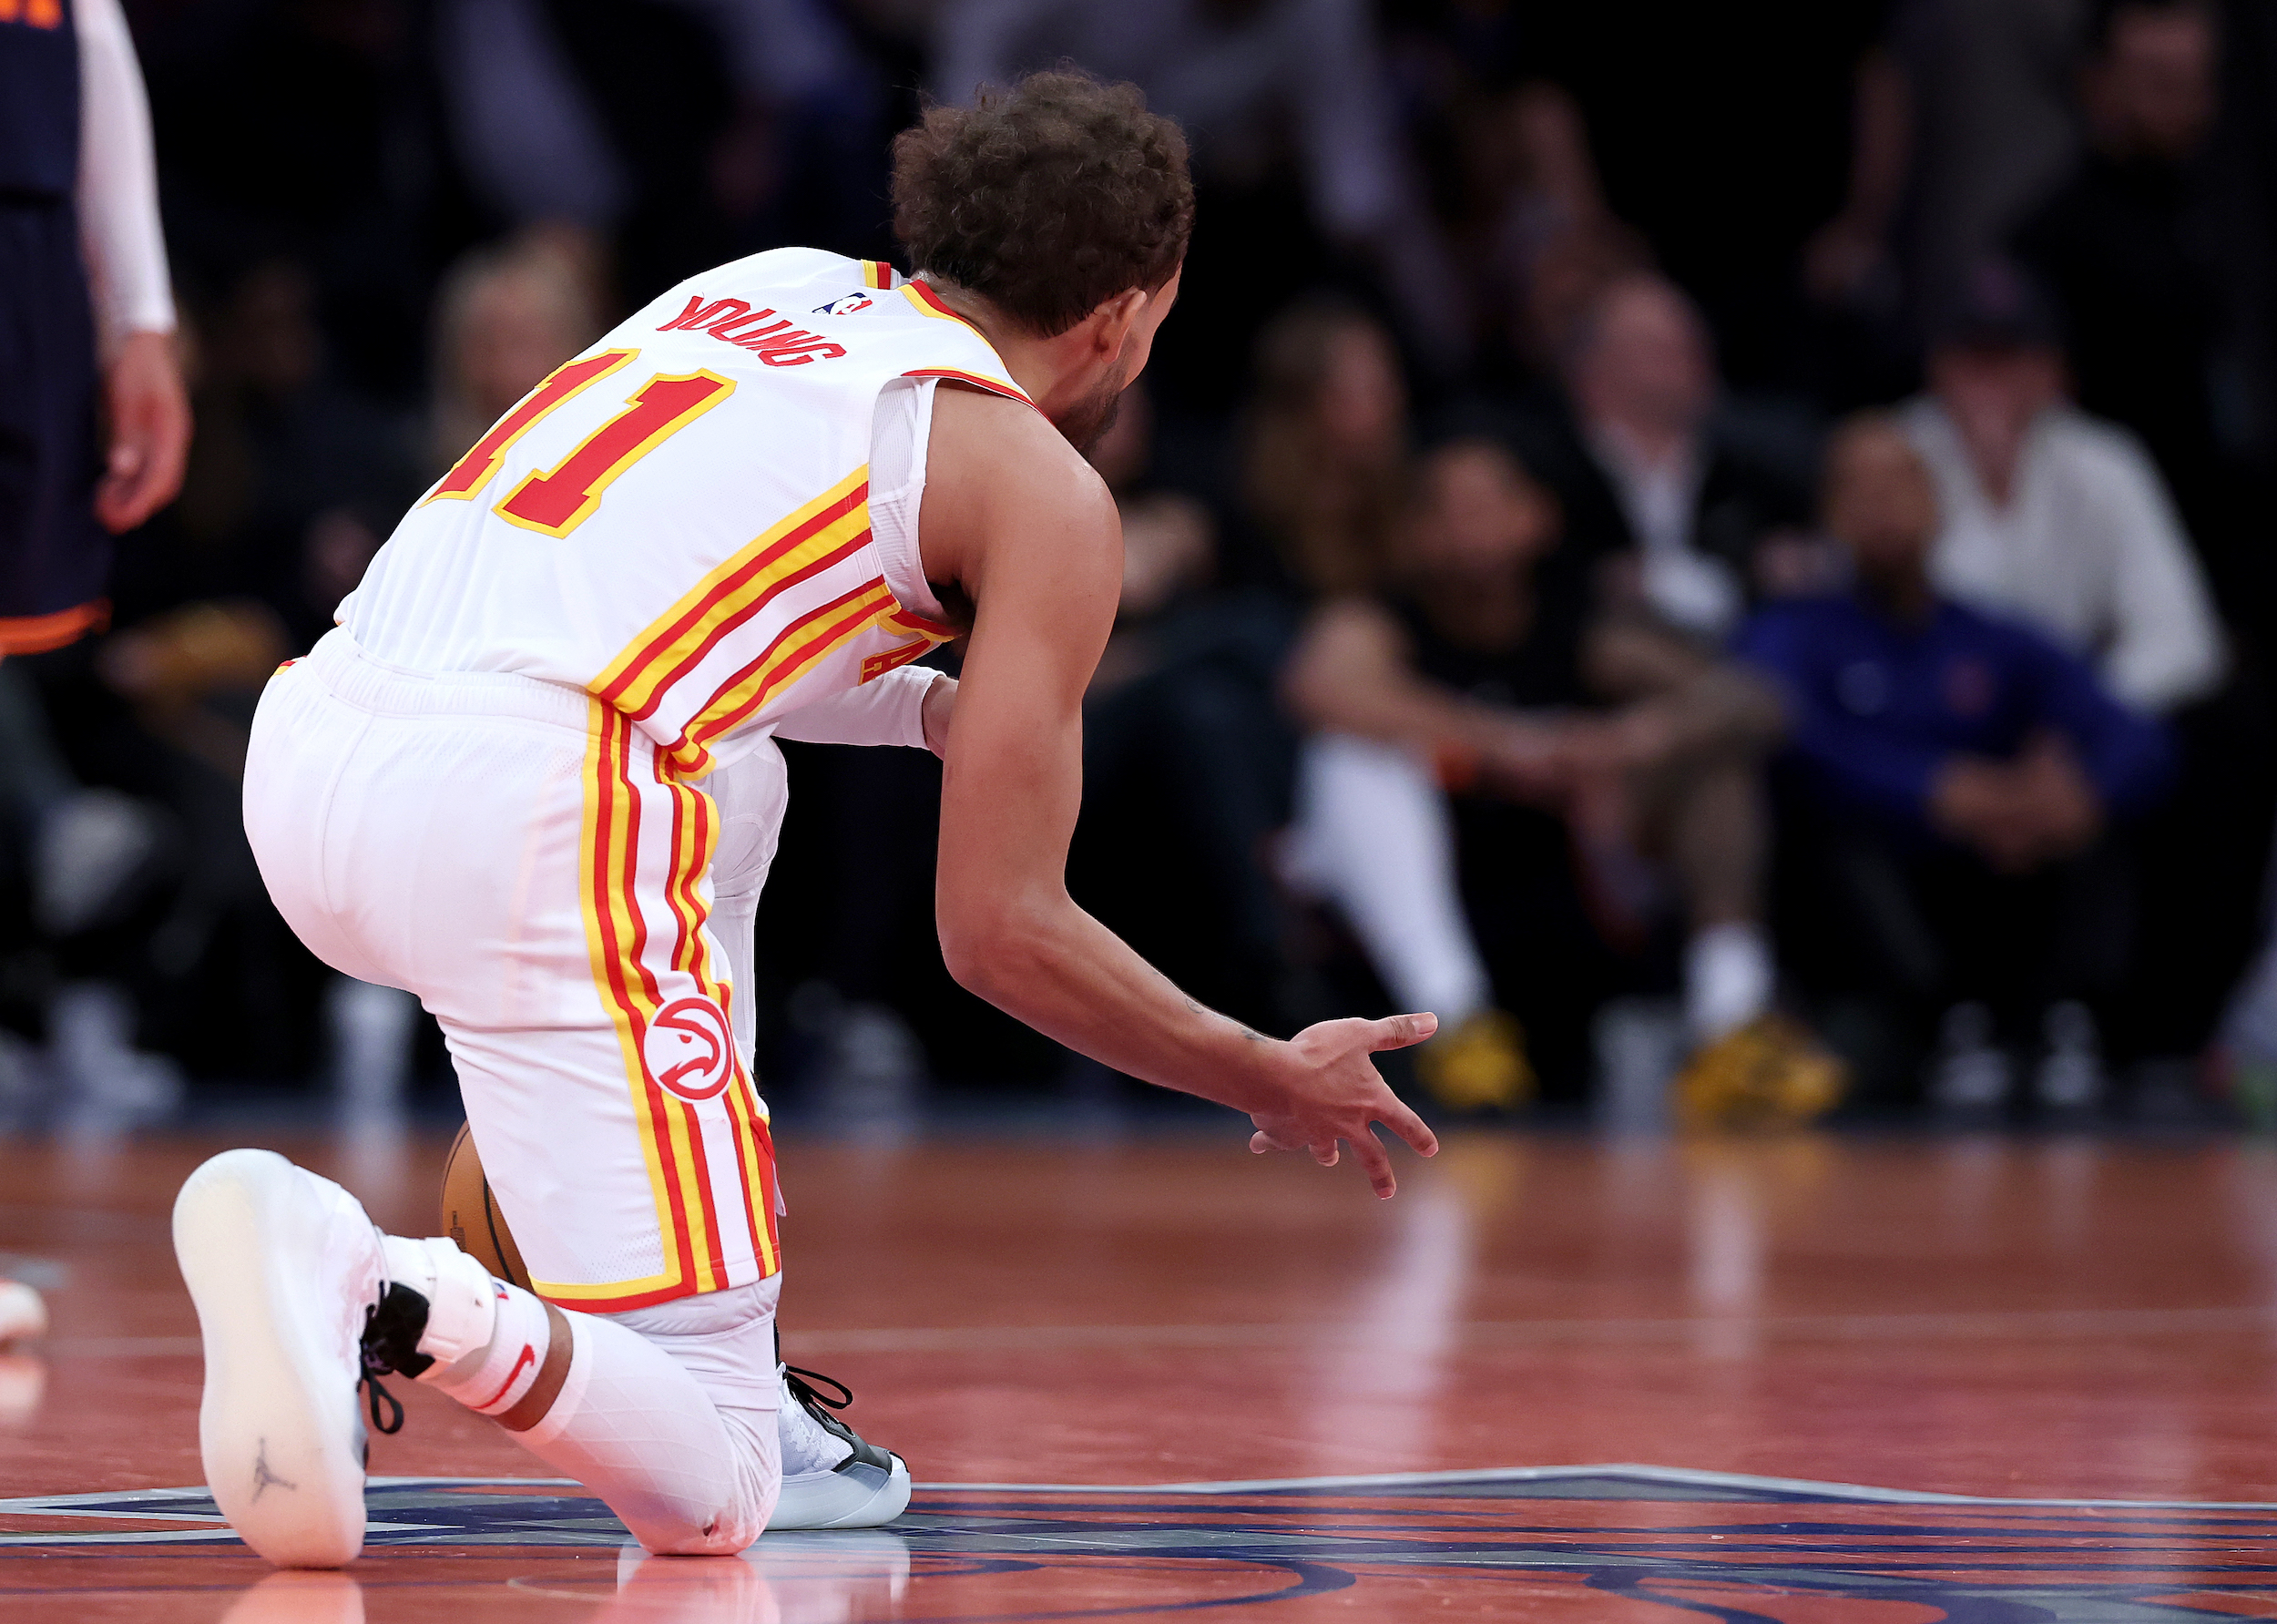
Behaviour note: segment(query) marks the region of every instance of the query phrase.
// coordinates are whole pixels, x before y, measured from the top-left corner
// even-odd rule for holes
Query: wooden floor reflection
[[[1234,1136],[1075,1145],[1036,1139],[786,1147],[785,1352],[856,1387],[855,1422],[933,1484],[1162,1486],[1635,1462],[1680,1475],[1412,1489],[1383,1481],[1138,1498],[976,1488],[923,1494],[906,1529],[832,1544],[768,1542],[743,1564],[640,1563],[573,1489],[524,1516],[539,1467],[488,1425],[420,1391],[403,1435],[373,1441],[373,1473],[410,1478],[404,1527],[474,1505],[454,1543],[379,1544],[345,1580],[268,1576],[189,1501],[117,1496],[198,1485],[196,1330],[170,1255],[164,1218],[179,1179],[220,1141],[0,1145],[0,1263],[48,1289],[54,1335],[0,1365],[0,1610],[8,1619],[224,1619],[253,1624],[468,1618],[733,1620],[1106,1618],[1262,1607],[1265,1618],[1841,1620],[2276,1617],[2277,1487],[2277,1154],[2257,1144],[1818,1139],[1708,1144],[1481,1136],[1455,1140],[1384,1205],[1353,1171],[1251,1158]],[[431,1229],[442,1140],[278,1140],[275,1147],[349,1183],[389,1228]],[[2009,1506],[2015,1500],[2229,1503],[2231,1511]],[[1991,1502],[1861,1498],[1808,1484],[1852,1485]]]

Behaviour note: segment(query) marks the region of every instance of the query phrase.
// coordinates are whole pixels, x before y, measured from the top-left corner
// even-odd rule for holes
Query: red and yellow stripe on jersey
[[[909,370],[904,376],[941,378],[961,383],[1033,405],[1035,402],[1008,377],[989,378],[965,370],[944,367],[927,367]],[[900,290],[914,310],[936,320],[956,323],[986,342],[985,335],[967,319],[952,309],[932,288],[920,280],[904,282]]]
[[[861,264],[864,288],[872,290],[891,290],[894,285],[895,273],[890,265],[883,261],[863,260]]]
[[[870,541],[866,465],[788,516],[713,569],[601,673],[588,691],[638,723],[654,716],[666,695],[697,670],[722,640],[769,610],[786,592],[860,552]],[[678,778],[699,778],[712,766],[711,744],[754,716],[820,662],[874,626],[914,641],[891,651],[902,664],[955,635],[955,630],[904,611],[881,576],[873,575],[857,586],[788,618],[750,659],[714,686],[662,753]],[[863,681],[876,674],[865,660]]]
[[[750,1079],[730,1042],[725,1088],[702,1100],[681,1096],[652,1077],[646,1057],[649,1025],[677,997],[710,1000],[725,1031],[731,990],[718,977],[701,884],[718,840],[719,816],[711,798],[667,772],[621,710],[595,700],[587,751],[581,888],[591,965],[600,996],[618,1029],[662,1238],[662,1269],[651,1277],[595,1284],[533,1282],[537,1293],[550,1301],[591,1312],[614,1312],[741,1283],[730,1272],[764,1279],[779,1270],[771,1139]]]

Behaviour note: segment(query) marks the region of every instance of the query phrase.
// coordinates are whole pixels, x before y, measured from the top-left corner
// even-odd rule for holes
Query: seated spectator
[[[1276,557],[1282,577],[1308,596],[1368,590],[1380,579],[1389,551],[1389,534],[1408,468],[1408,398],[1392,341],[1380,324],[1353,304],[1322,298],[1302,301],[1274,318],[1259,339],[1255,397],[1244,430],[1244,494],[1251,515]]]
[[[1729,1073],[1716,1057],[1726,1045],[1763,1046],[1762,1098],[1729,1105],[1802,1117],[1833,1103],[1833,1078],[1802,1039],[1769,1018],[1774,975],[1759,900],[1763,840],[1757,764],[1780,728],[1777,702],[1760,683],[1643,616],[1599,608],[1579,572],[1552,557],[1561,541],[1557,504],[1498,445],[1458,440],[1426,458],[1404,524],[1394,588],[1384,599],[1343,598],[1320,610],[1292,660],[1284,687],[1298,718],[1316,731],[1302,761],[1293,875],[1341,907],[1398,1003],[1439,1014],[1443,1030],[1417,1060],[1424,1083],[1448,1106],[1514,1106],[1528,1081],[1512,1021],[1493,1010],[1497,969],[1506,1002],[1531,1026],[1546,1072],[1578,1070],[1588,1011],[1606,990],[1608,945],[1640,851],[1665,861],[1690,920],[1684,978],[1689,1026],[1701,1050],[1694,1079]]]
[[[1669,625],[1719,640],[1739,621],[1755,586],[1758,551],[1766,537],[1804,517],[1804,502],[1789,481],[1718,442],[1710,424],[1719,388],[1710,341],[1699,312],[1682,291],[1657,274],[1635,273],[1617,278],[1598,297],[1573,333],[1565,373],[1571,422],[1556,425],[1528,453],[1565,506],[1567,532],[1584,550],[1629,552],[1635,557],[1647,600]]]
[[[1796,964],[1823,993],[1894,998],[1914,1039],[1944,1009],[1951,1061],[1941,1078],[1945,1104],[1991,1106],[2006,1093],[2006,1063],[1986,1040],[2027,1043],[2042,1023],[2079,1058],[2085,1003],[2108,989],[2126,954],[2126,877],[2110,831],[2154,801],[2168,778],[2170,751],[2162,727],[2112,699],[2086,665],[2037,631],[1943,596],[1929,567],[1941,526],[1935,487],[1901,419],[1877,413],[1851,420],[1828,452],[1825,521],[1854,565],[1854,590],[1767,607],[1741,632],[1741,653],[1781,681],[1790,712],[1788,848],[1812,918]],[[2042,1097],[2048,1105],[2085,1105],[2078,1068],[2042,1067]]]
[[[557,367],[590,344],[607,326],[599,312],[599,247],[576,227],[559,224],[526,232],[507,244],[472,250],[453,266],[438,292],[434,322],[433,403],[427,434],[426,462],[436,475],[451,465],[516,403]]]
[[[1903,424],[1934,479],[1941,523],[1929,568],[1940,592],[1979,609],[2019,618],[2096,667],[2109,690],[2131,706],[2160,714],[2207,695],[2221,682],[2225,664],[2223,640],[2205,582],[2156,468],[2131,434],[2081,413],[2065,398],[2065,363],[2053,316],[2033,286],[2011,266],[1982,265],[1929,359],[1929,392],[1903,408]]]

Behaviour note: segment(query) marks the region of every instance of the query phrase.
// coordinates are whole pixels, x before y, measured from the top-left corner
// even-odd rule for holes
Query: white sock
[[[1775,969],[1768,939],[1759,924],[1742,920],[1714,925],[1697,933],[1687,945],[1684,966],[1686,1020],[1693,1037],[1700,1043],[1711,1042],[1756,1018],[1769,1009],[1775,985]]]
[[[475,1261],[445,1237],[418,1239],[384,1235],[382,1239],[385,1270],[389,1282],[401,1284],[423,1296],[428,1302],[427,1321],[417,1349],[442,1364],[454,1363],[487,1345],[495,1336],[498,1282]]]
[[[852,1454],[853,1446],[822,1425],[789,1390],[784,1365],[778,1364],[778,1381],[782,1386],[777,1420],[782,1472],[788,1477],[832,1471]]]
[[[510,1435],[538,1458],[597,1493],[648,1551],[655,1554],[727,1555],[741,1550],[757,1537],[775,1507],[781,1478],[774,1418],[765,1411],[721,1408],[696,1380],[663,1350],[625,1327],[599,1316],[566,1312],[575,1343],[570,1366],[561,1392],[545,1417],[529,1430]]]
[[[544,1302],[520,1288],[495,1280],[495,1333],[485,1346],[447,1364],[441,1359],[416,1379],[432,1385],[479,1414],[499,1415],[511,1410],[534,1388],[546,1361],[552,1333]]]
[[[411,1239],[384,1235],[383,1246],[389,1280],[421,1293],[429,1302],[428,1319],[416,1348],[435,1362],[414,1378],[444,1393],[477,1413],[496,1415],[512,1409],[536,1385],[551,1340],[545,1304],[527,1291],[496,1280],[447,1238]]]

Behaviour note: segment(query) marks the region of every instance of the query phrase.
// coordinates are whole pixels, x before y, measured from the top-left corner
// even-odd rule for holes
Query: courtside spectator
[[[2055,1047],[2079,1047],[2086,1002],[2109,990],[2126,960],[2127,881],[2112,828],[2149,807],[2168,780],[2170,751],[2161,725],[2113,699],[2084,663],[2034,629],[1944,596],[1930,570],[1940,519],[1932,475],[1897,418],[1874,413],[1850,421],[1828,452],[1825,518],[1856,570],[1853,591],[1770,605],[1745,627],[1738,649],[1782,686],[1790,715],[1784,856],[1801,878],[1812,921],[1790,958],[1823,993],[1894,996],[1918,1047],[1942,1010],[1948,1044],[1967,1052],[1942,1076],[1946,1104],[1990,1107],[2006,1091],[2000,1053],[1988,1040],[2022,1046],[2047,1029]],[[2078,1069],[2042,1067],[2043,1102],[2079,1106]]]
[[[2211,691],[2224,674],[2224,645],[2205,581],[2154,464],[2132,434],[2079,411],[2065,395],[2066,368],[2055,318],[2032,284],[2012,266],[1993,260],[1980,266],[1929,359],[1929,391],[1903,408],[1903,424],[1935,481],[1941,526],[1929,568],[1940,592],[1979,609],[2019,617],[2095,666],[2113,695],[2145,710],[2164,713]]]
[[[1410,457],[1407,395],[1392,341],[1381,325],[1354,305],[1327,299],[1308,299],[1276,316],[1259,339],[1255,391],[1244,428],[1244,493],[1250,515],[1273,549],[1283,575],[1304,595],[1364,591],[1378,583],[1389,560],[1392,531],[1407,476]]]
[[[1713,640],[1738,622],[1753,591],[1759,547],[1769,535],[1801,521],[1806,504],[1789,482],[1720,442],[1710,424],[1720,388],[1710,335],[1694,304],[1673,283],[1657,275],[1638,272],[1614,280],[1597,298],[1573,335],[1565,370],[1570,420],[1552,425],[1527,453],[1564,505],[1567,532],[1583,551],[1621,551],[1635,557],[1646,599],[1669,625]]]
[[[446,274],[438,291],[434,318],[433,396],[425,450],[428,466],[438,476],[550,373],[590,344],[604,330],[600,244],[579,228],[557,222],[525,232],[509,242],[470,251]]]
[[[1557,502],[1496,444],[1457,440],[1424,460],[1386,597],[1342,598],[1320,611],[1292,659],[1284,685],[1294,711],[1314,732],[1303,760],[1292,868],[1297,880],[1339,906],[1396,999],[1439,1013],[1443,1032],[1417,1057],[1424,1081],[1447,1106],[1515,1105],[1527,1086],[1512,1021],[1494,1009],[1497,992],[1526,1026],[1551,1084],[1571,1086],[1589,1010],[1612,986],[1617,938],[1643,934],[1658,870],[1672,881],[1686,916],[1685,999],[1700,1077],[1725,1072],[1715,1051],[1731,1043],[1767,1051],[1758,1078],[1771,1094],[1798,1086],[1782,1114],[1802,1115],[1832,1102],[1799,1035],[1766,1023],[1773,991],[1772,957],[1760,922],[1763,832],[1758,763],[1781,726],[1777,703],[1761,683],[1641,614],[1599,607],[1586,572],[1562,558]]]

